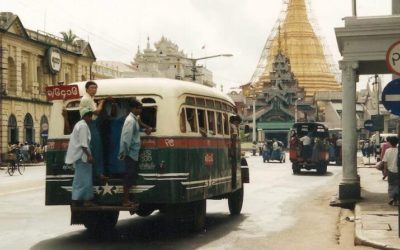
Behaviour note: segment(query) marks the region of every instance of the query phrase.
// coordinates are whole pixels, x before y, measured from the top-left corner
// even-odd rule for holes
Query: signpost
[[[57,86],[52,86],[46,87],[46,91],[47,99],[50,100],[62,100],[75,99],[79,99],[80,97],[79,93],[79,89],[77,85],[59,85]]]
[[[400,79],[395,79],[388,83],[382,92],[382,103],[387,110],[391,113],[395,115],[400,115]],[[400,66],[400,61],[399,64]]]
[[[386,63],[388,67],[388,68],[393,74],[400,75],[400,41],[398,41],[391,45],[387,51],[386,58]]]
[[[364,123],[364,128],[367,130],[371,132],[372,131],[374,131],[374,122],[371,120],[366,120]]]

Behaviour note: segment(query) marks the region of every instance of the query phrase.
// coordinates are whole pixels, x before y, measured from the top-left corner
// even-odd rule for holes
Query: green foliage
[[[74,44],[76,39],[78,38],[77,35],[74,34],[71,29],[66,32],[60,32],[60,33],[63,37],[64,42],[68,44]]]

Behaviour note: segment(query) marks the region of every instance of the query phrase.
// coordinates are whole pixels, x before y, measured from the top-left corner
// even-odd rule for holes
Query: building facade
[[[91,79],[91,65],[96,60],[90,45],[86,41],[78,40],[71,44],[64,43],[62,38],[40,31],[33,31],[25,28],[17,15],[9,12],[0,12],[0,64],[1,68],[0,77],[0,155],[2,160],[7,152],[8,143],[46,143],[49,124],[50,110],[52,103],[46,99],[46,87],[78,81]]]
[[[137,70],[137,77],[162,77],[196,82],[203,85],[214,87],[213,77],[212,72],[202,65],[197,65],[198,58],[188,58],[186,54],[175,44],[163,36],[159,41],[154,44],[155,49],[151,49],[149,37],[147,41],[147,47],[142,52],[139,48],[131,65]]]

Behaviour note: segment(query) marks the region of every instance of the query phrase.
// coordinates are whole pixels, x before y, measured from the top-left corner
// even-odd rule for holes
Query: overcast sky
[[[234,57],[223,57],[210,59],[204,62],[214,75],[214,81],[218,84],[223,84],[225,91],[231,87],[238,86],[248,82],[254,72],[264,45],[278,17],[283,5],[283,0],[112,0],[0,0],[0,11],[9,11],[17,14],[26,28],[33,30],[42,30],[60,36],[60,32],[70,29],[81,38],[89,41],[98,60],[113,60],[128,63],[132,61],[139,45],[142,50],[146,45],[148,36],[152,44],[164,36],[178,45],[188,56],[199,57],[224,53],[231,53]],[[334,27],[343,27],[342,17],[351,15],[351,0],[311,0],[311,6],[320,28],[322,34],[325,38],[335,61],[341,60],[334,32]],[[387,15],[391,13],[391,0],[358,0],[358,16],[379,15]],[[206,49],[201,49],[204,44]]]

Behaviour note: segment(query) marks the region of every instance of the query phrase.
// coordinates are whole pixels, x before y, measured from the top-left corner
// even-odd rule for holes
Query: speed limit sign
[[[400,41],[397,41],[397,42],[391,45],[388,50],[386,56],[386,62],[388,67],[391,72],[395,74],[400,75]]]

